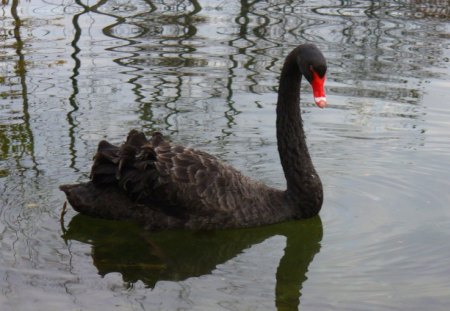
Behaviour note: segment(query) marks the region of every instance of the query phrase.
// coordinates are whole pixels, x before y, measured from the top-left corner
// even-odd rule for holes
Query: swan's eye
[[[311,65],[310,66],[309,70],[310,68],[311,73],[313,73],[317,74],[320,78],[324,78],[326,74],[327,68],[326,66],[322,65],[315,66]]]

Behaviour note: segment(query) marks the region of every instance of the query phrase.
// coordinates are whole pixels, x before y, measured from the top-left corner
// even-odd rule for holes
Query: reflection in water
[[[75,30],[74,34],[74,38],[71,44],[74,50],[71,56],[74,61],[73,73],[70,78],[72,85],[72,93],[69,98],[69,102],[72,108],[72,110],[67,113],[67,121],[69,124],[69,133],[70,143],[69,148],[71,156],[71,161],[70,167],[78,171],[75,166],[75,160],[77,152],[75,146],[75,139],[74,130],[76,126],[76,122],[74,119],[73,114],[78,110],[77,97],[78,93],[79,93],[77,76],[78,78],[81,62],[78,56],[80,49],[77,44],[81,36],[81,29],[78,21],[80,16],[89,10],[85,6],[82,12],[73,15],[72,22]]]
[[[416,105],[421,98],[421,77],[434,75],[426,69],[441,61],[441,47],[433,44],[437,38],[422,37],[416,30],[421,28],[421,16],[443,18],[446,10],[430,10],[430,6],[419,1],[387,3],[377,1],[359,2],[350,1],[319,5],[300,2],[251,2],[243,0],[226,6],[194,1],[162,2],[139,2],[134,5],[104,1],[88,6],[78,0],[77,4],[84,9],[73,16],[74,34],[72,57],[75,63],[72,79],[73,91],[69,101],[73,108],[67,115],[72,154],[72,168],[76,157],[74,128],[77,122],[74,113],[79,110],[76,102],[80,61],[77,56],[80,50],[77,43],[81,35],[78,19],[83,14],[113,17],[115,21],[102,27],[102,34],[114,40],[114,44],[104,50],[113,53],[113,62],[126,69],[122,73],[131,77],[125,82],[132,86],[133,100],[138,106],[137,113],[141,121],[139,126],[149,131],[162,130],[168,134],[192,135],[186,129],[196,125],[181,119],[189,111],[199,112],[205,110],[205,101],[224,98],[223,120],[215,130],[214,136],[225,141],[235,135],[232,129],[237,123],[235,118],[242,110],[242,103],[236,103],[236,93],[240,91],[259,94],[274,92],[273,80],[278,77],[281,60],[294,44],[285,45],[281,42],[316,41],[328,54],[331,70],[329,87],[333,94],[352,98],[348,107],[335,107],[355,111],[352,122],[366,126],[375,118],[388,117],[397,125],[399,117],[418,118],[421,114]],[[361,100],[383,98],[391,102],[361,105]],[[408,124],[399,124],[399,128],[412,127]],[[405,103],[391,108],[390,103]],[[421,130],[416,121],[412,126]],[[410,38],[405,38],[405,33],[411,34]],[[426,41],[419,44],[417,38]]]
[[[6,76],[0,75],[0,85],[4,84],[8,87],[0,89],[0,94],[3,100],[9,99],[11,108],[7,113],[12,115],[3,118],[3,111],[0,110],[0,163],[9,160],[9,158],[14,158],[18,167],[21,167],[20,160],[29,155],[32,163],[30,172],[34,171],[37,177],[39,173],[34,153],[34,143],[33,134],[30,127],[30,119],[28,97],[28,90],[26,78],[27,68],[24,52],[24,42],[21,36],[21,29],[23,22],[18,13],[19,0],[14,0],[11,4],[11,15],[14,21],[12,33],[15,42],[9,44],[10,47],[15,49],[16,58],[14,62],[14,73],[8,72]],[[9,174],[8,170],[0,167],[0,178]],[[21,168],[19,174],[26,174],[25,169]],[[21,110],[20,115],[18,118],[14,113]],[[19,83],[17,83],[15,78],[18,78]],[[19,86],[19,90],[14,89]],[[6,89],[4,93],[1,89]]]
[[[314,257],[320,251],[320,242],[322,238],[322,224],[319,217],[304,221],[251,229],[204,232],[173,231],[159,232],[147,232],[132,224],[127,223],[94,219],[79,214],[71,220],[67,230],[63,236],[66,241],[75,240],[92,245],[91,256],[99,274],[103,276],[112,272],[120,272],[124,281],[131,285],[141,279],[148,287],[153,288],[157,282],[162,280],[181,281],[191,277],[195,277],[209,274],[219,265],[233,258],[248,248],[276,235],[281,235],[287,238],[284,254],[279,263],[276,275],[276,304],[279,310],[295,309],[299,303],[300,291],[310,264]]]
[[[76,167],[76,153],[77,153],[75,140],[76,140],[75,130],[79,122],[74,118],[74,114],[79,110],[77,95],[79,94],[79,86],[78,78],[80,74],[81,62],[79,55],[82,49],[78,46],[83,33],[79,21],[82,16],[86,14],[93,13],[117,18],[117,22],[104,28],[103,33],[114,38],[117,38],[108,30],[127,21],[125,19],[108,13],[104,13],[98,10],[109,2],[107,1],[99,1],[93,5],[86,5],[80,0],[74,2],[81,7],[82,11],[73,15],[72,22],[75,31],[71,43],[73,50],[71,57],[74,61],[74,65],[70,79],[72,83],[72,92],[69,98],[69,103],[73,109],[67,112],[67,120],[69,124],[69,128],[70,146],[69,146],[71,157],[71,162],[70,167],[76,171],[80,171]],[[125,44],[119,47],[125,47],[133,44],[134,40],[121,39],[128,42]],[[113,60],[120,65],[121,63],[121,58]],[[134,89],[138,95],[139,86]],[[129,81],[130,83],[135,84],[134,79]],[[138,100],[142,98],[142,96],[138,96]]]
[[[391,2],[369,1],[343,1],[339,3],[317,5],[299,1],[295,3],[277,2],[251,2],[243,0],[226,6],[194,1],[161,2],[143,1],[132,5],[128,3],[101,1],[91,5],[76,0],[79,10],[72,15],[73,35],[71,56],[74,63],[71,77],[72,91],[68,99],[72,109],[67,112],[68,132],[72,157],[70,166],[74,168],[77,155],[76,145],[79,107],[78,102],[80,69],[83,60],[79,56],[82,48],[77,44],[82,36],[89,35],[90,30],[83,31],[79,24],[80,17],[86,15],[111,17],[113,21],[103,26],[102,34],[114,40],[114,45],[103,49],[114,54],[113,62],[126,69],[122,72],[132,77],[125,82],[131,85],[135,97],[133,101],[139,105],[138,112],[142,127],[152,130],[164,127],[171,133],[178,132],[180,126],[174,122],[187,107],[197,105],[197,101],[220,97],[226,100],[227,107],[223,112],[225,128],[232,128],[237,122],[233,119],[242,109],[236,105],[235,93],[240,90],[253,93],[265,93],[274,91],[272,82],[279,74],[279,61],[294,44],[301,41],[316,41],[326,50],[331,64],[330,87],[333,94],[354,98],[384,98],[396,103],[407,104],[388,110],[388,116],[417,118],[420,113],[415,106],[421,98],[422,78],[436,75],[428,69],[445,61],[440,42],[447,37],[437,28],[439,22],[449,17],[449,9],[446,1],[413,1]],[[23,116],[21,124],[2,124],[2,153],[16,142],[29,154],[35,171],[38,164],[34,155],[34,139],[30,124],[25,57],[21,32],[23,25],[17,10],[18,1],[11,1],[11,13],[14,23],[12,31],[17,59],[14,75],[2,76],[3,84],[12,83],[14,77],[19,77]],[[350,103],[351,109],[357,109],[358,117],[366,118],[379,117],[386,107],[369,107]],[[2,91],[2,95],[12,99],[18,95]],[[224,138],[233,132],[229,129],[222,129]],[[431,23],[424,27],[422,19],[431,19]],[[15,137],[22,137],[20,144]],[[10,158],[7,153],[2,158]]]
[[[117,143],[130,128],[165,131],[176,142],[188,141],[215,154],[258,179],[263,179],[275,186],[283,186],[274,137],[273,105],[281,63],[288,51],[301,42],[317,42],[329,61],[327,88],[331,107],[320,113],[311,111],[306,91],[304,109],[311,150],[319,170],[323,173],[327,199],[321,216],[328,235],[321,241],[320,225],[298,223],[298,236],[290,224],[245,231],[219,232],[211,236],[187,234],[187,247],[176,242],[185,236],[178,232],[150,234],[125,224],[114,226],[76,216],[65,238],[92,244],[92,255],[100,275],[119,270],[126,283],[141,280],[152,288],[157,280],[177,280],[211,273],[218,264],[230,261],[246,249],[276,235],[288,236],[289,242],[277,269],[277,304],[296,305],[308,265],[323,244],[313,272],[309,266],[308,294],[301,302],[318,310],[322,301],[332,306],[341,301],[343,309],[377,309],[382,299],[384,310],[410,306],[423,309],[448,305],[448,199],[449,111],[442,99],[447,97],[449,52],[448,22],[450,6],[448,0],[374,1],[214,1],[210,0],[144,1],[7,1],[0,3],[0,292],[0,305],[27,309],[31,301],[59,303],[60,309],[84,309],[92,291],[108,299],[91,308],[101,310],[132,300],[140,300],[107,287],[107,279],[90,279],[91,263],[85,259],[84,248],[73,256],[59,236],[59,210],[63,195],[56,189],[60,183],[86,179],[96,143],[105,136]],[[95,230],[94,225],[114,233],[115,241]],[[194,259],[205,253],[215,255],[197,266]],[[146,309],[137,302],[130,308]],[[324,287],[331,295],[323,297]],[[261,263],[256,255],[251,262]],[[178,256],[188,264],[177,261]]]

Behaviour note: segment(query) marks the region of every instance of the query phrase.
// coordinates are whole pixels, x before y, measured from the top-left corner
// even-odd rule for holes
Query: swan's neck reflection
[[[168,282],[158,283],[160,281],[180,281],[186,286],[191,286],[191,292],[195,289],[201,289],[206,294],[223,298],[219,301],[227,300],[222,295],[232,295],[234,300],[239,296],[238,303],[251,305],[255,303],[261,306],[261,297],[274,297],[277,310],[297,309],[300,301],[300,295],[309,265],[319,250],[323,232],[320,218],[316,217],[310,220],[293,222],[258,228],[207,232],[170,231],[160,232],[147,232],[131,223],[100,220],[78,215],[72,219],[63,237],[67,240],[76,240],[93,245],[91,255],[99,274],[103,276],[113,272],[119,272],[126,283],[130,286],[139,281],[153,289],[146,299],[151,299]]]

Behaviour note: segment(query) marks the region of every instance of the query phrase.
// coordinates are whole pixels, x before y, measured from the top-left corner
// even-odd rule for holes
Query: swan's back
[[[99,143],[91,173],[92,184],[84,184],[84,187],[90,187],[90,194],[95,188],[96,196],[105,197],[102,201],[81,204],[87,207],[82,210],[73,205],[78,205],[73,198],[71,203],[79,212],[112,219],[116,214],[139,220],[150,217],[144,222],[152,228],[177,227],[198,228],[219,228],[253,226],[269,222],[281,221],[280,217],[287,217],[280,209],[283,197],[283,192],[269,187],[259,182],[254,181],[243,175],[238,171],[209,154],[195,149],[172,144],[164,140],[160,133],[155,133],[149,141],[143,133],[133,130],[129,134],[125,143],[119,148],[105,141]],[[117,205],[119,195],[130,202],[125,203],[132,206],[127,209]],[[109,204],[106,193],[119,192],[114,194]],[[86,196],[86,192],[80,195]]]

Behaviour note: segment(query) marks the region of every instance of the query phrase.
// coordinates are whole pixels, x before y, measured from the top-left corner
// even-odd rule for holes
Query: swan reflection
[[[299,303],[303,283],[307,278],[308,267],[319,250],[323,232],[322,225],[320,217],[270,226],[246,229],[197,232],[180,230],[174,231],[148,232],[131,223],[95,219],[79,214],[72,218],[63,236],[66,241],[74,240],[91,245],[91,255],[95,266],[101,276],[116,272],[120,273],[124,282],[131,288],[136,282],[141,281],[149,288],[155,288],[158,281],[182,281],[192,277],[197,277],[209,275],[220,265],[231,261],[248,249],[258,245],[274,237],[281,236],[286,238],[284,253],[279,261],[275,276],[275,303],[278,309],[296,309]],[[266,271],[262,271],[257,267],[255,271],[260,272],[267,279]],[[271,243],[277,243],[275,238]],[[257,279],[261,276],[255,275]]]

